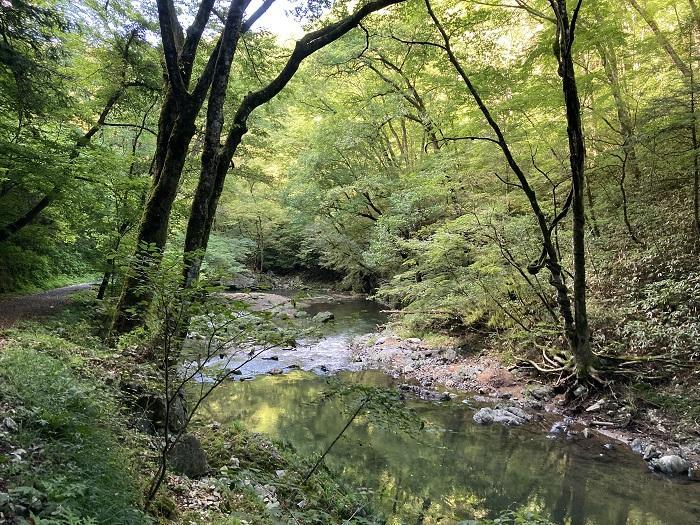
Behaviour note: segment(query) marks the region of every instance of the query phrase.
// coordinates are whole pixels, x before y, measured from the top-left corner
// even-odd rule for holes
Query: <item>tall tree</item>
[[[218,134],[212,133],[212,148],[216,147],[215,153],[207,158],[202,155],[202,168],[189,219],[185,243],[185,257],[184,286],[188,287],[198,278],[202,259],[202,253],[206,248],[217,206],[231,162],[243,137],[248,131],[247,122],[251,113],[257,108],[273,99],[289,82],[295,74],[303,60],[315,52],[340,38],[358,25],[368,15],[385,7],[402,2],[404,0],[375,0],[360,7],[352,14],[334,23],[306,35],[298,40],[290,57],[278,75],[264,87],[245,96],[236,112],[224,143],[220,144],[221,124],[216,127]],[[218,101],[219,108],[223,107],[223,98]],[[222,112],[218,111],[218,118],[223,118]]]
[[[296,43],[294,50],[280,73],[266,86],[245,96],[235,115],[224,144],[220,144],[223,127],[223,112],[231,65],[239,36],[262,15],[272,2],[265,2],[244,24],[241,17],[247,3],[235,0],[230,5],[223,32],[192,94],[187,91],[187,76],[180,73],[183,52],[188,48],[186,38],[183,51],[178,54],[171,6],[164,0],[158,2],[160,23],[169,85],[169,95],[174,98],[178,116],[168,139],[168,151],[146,207],[139,232],[136,264],[127,276],[111,332],[117,334],[129,331],[142,322],[141,310],[149,303],[148,288],[144,286],[148,272],[143,266],[143,258],[158,264],[158,256],[153,257],[153,247],[160,251],[166,242],[168,221],[190,140],[194,132],[194,121],[210,87],[202,166],[189,220],[185,242],[185,267],[184,286],[189,286],[198,276],[201,264],[201,252],[205,250],[223,184],[236,150],[246,132],[248,117],[258,107],[270,101],[287,85],[305,58],[341,37],[361,22],[368,14],[404,0],[377,0],[361,6],[352,14],[332,24],[307,34]],[[202,22],[193,29],[188,30],[188,39],[197,34],[201,35],[214,3],[208,0],[201,3],[195,23]],[[186,71],[191,72],[191,64]]]
[[[595,360],[590,344],[590,333],[586,305],[584,189],[584,170],[585,156],[580,111],[573,64],[572,49],[577,21],[581,5],[580,0],[570,20],[566,10],[565,0],[550,0],[550,6],[555,15],[556,33],[554,52],[558,61],[565,101],[571,169],[571,190],[563,207],[553,219],[548,220],[530,180],[517,160],[500,126],[494,117],[454,51],[450,37],[434,11],[429,0],[425,0],[427,11],[442,39],[442,43],[414,42],[438,47],[443,50],[464,83],[496,138],[473,138],[495,143],[501,150],[510,168],[527,198],[539,228],[543,247],[539,259],[527,268],[532,275],[546,267],[550,274],[550,283],[556,291],[559,309],[569,347],[575,358],[575,367],[578,377],[582,379],[592,373]],[[559,222],[564,218],[573,207],[574,265],[575,272],[573,298],[568,286],[553,233]]]
[[[248,2],[241,0],[232,0],[221,34],[192,90],[190,88],[197,50],[214,8],[214,0],[203,0],[199,5],[192,23],[185,33],[179,23],[171,0],[159,0],[157,4],[167,83],[165,98],[160,115],[152,185],[139,226],[133,262],[127,273],[111,330],[114,335],[129,331],[142,322],[142,307],[146,307],[151,296],[147,284],[150,268],[159,262],[160,253],[166,244],[169,221],[191,141],[196,129],[195,121],[201,110],[211,86],[214,100],[222,96],[221,85],[227,78],[241,32],[248,30],[269,7],[273,0],[266,0],[243,24],[242,17]]]

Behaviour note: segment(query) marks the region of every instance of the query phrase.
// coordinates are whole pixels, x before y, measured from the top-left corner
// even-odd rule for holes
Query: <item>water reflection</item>
[[[387,515],[389,524],[452,524],[459,520],[492,516],[505,508],[524,507],[542,512],[558,523],[573,525],[655,525],[659,524],[696,525],[700,522],[700,485],[675,483],[650,474],[641,460],[624,449],[608,451],[595,439],[578,444],[546,439],[541,429],[511,429],[500,427],[480,427],[471,422],[472,411],[458,403],[436,404],[417,402],[410,404],[427,424],[425,429],[414,437],[392,432],[372,424],[371,420],[359,418],[327,458],[327,464],[350,482],[376,490],[376,505]],[[300,371],[282,376],[261,378],[248,382],[227,384],[214,394],[206,408],[212,417],[222,422],[242,420],[249,429],[287,440],[303,453],[319,453],[343,426],[345,419],[336,400],[319,406],[312,403],[327,385],[324,378]],[[342,380],[388,385],[391,379],[376,372],[342,373]]]

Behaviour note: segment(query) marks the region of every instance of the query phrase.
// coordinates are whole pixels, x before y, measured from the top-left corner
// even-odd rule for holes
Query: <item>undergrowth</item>
[[[8,485],[2,512],[17,519],[36,514],[42,523],[92,523],[128,524],[144,522],[139,509],[140,485],[129,435],[121,428],[122,418],[118,405],[109,390],[97,382],[81,378],[65,363],[36,349],[10,342],[0,356],[1,397],[6,419],[4,424],[11,431],[2,446],[10,452],[10,461],[0,464],[0,471]]]

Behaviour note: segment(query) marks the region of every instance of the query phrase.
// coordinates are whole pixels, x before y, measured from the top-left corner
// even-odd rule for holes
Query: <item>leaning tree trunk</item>
[[[194,284],[199,276],[203,255],[207,246],[219,199],[224,186],[225,179],[236,151],[243,137],[248,131],[247,122],[251,113],[257,108],[273,99],[288,83],[296,73],[302,61],[315,52],[338,39],[360,24],[363,19],[370,14],[385,7],[402,2],[404,0],[374,0],[357,9],[354,13],[336,22],[318,30],[308,33],[297,42],[291,55],[278,75],[265,86],[258,90],[247,94],[243,99],[235,114],[225,142],[209,153],[205,162],[204,156],[198,184],[192,206],[186,234],[184,260],[183,287],[188,288]],[[221,124],[215,119],[224,115],[212,114],[212,121]],[[222,99],[217,99],[217,103],[222,103]]]
[[[182,112],[172,131],[163,167],[154,183],[141,220],[137,237],[137,244],[134,259],[124,280],[124,284],[111,330],[114,335],[127,333],[143,323],[145,310],[152,297],[152,289],[149,285],[151,272],[159,263],[159,258],[166,242],[170,215],[175,198],[190,142],[195,131],[195,115],[190,112]]]
[[[424,0],[429,15],[442,37],[443,44],[429,44],[443,49],[472,96],[496,138],[480,138],[498,145],[529,202],[541,234],[542,250],[538,260],[528,265],[528,272],[536,274],[546,267],[550,274],[550,283],[556,292],[559,310],[563,320],[565,335],[575,360],[577,376],[584,378],[592,369],[594,358],[590,345],[590,333],[586,311],[585,246],[585,224],[583,199],[585,154],[579,105],[571,54],[575,22],[570,27],[565,8],[565,0],[549,0],[555,13],[563,13],[563,18],[557,15],[557,58],[561,58],[559,48],[566,52],[560,72],[562,76],[564,88],[572,171],[572,189],[562,209],[551,221],[547,219],[536,194],[525,173],[515,158],[501,129],[452,49],[450,37],[433,10],[429,0]],[[574,265],[575,271],[573,301],[565,279],[558,252],[551,234],[574,206]],[[561,46],[562,34],[567,39],[565,46]]]
[[[222,61],[231,60],[239,34],[247,31],[271,5],[274,0],[265,0],[258,8],[242,25],[229,17],[204,69],[190,92],[189,87],[198,45],[214,6],[214,0],[203,0],[184,40],[182,30],[173,11],[172,1],[158,0],[159,20],[164,49],[167,86],[166,97],[159,120],[159,133],[154,161],[154,173],[151,192],[140,224],[134,259],[127,274],[111,329],[113,337],[130,331],[143,324],[144,316],[152,297],[149,274],[160,266],[160,255],[166,244],[170,213],[175,199],[189,145],[196,129],[195,122]],[[229,11],[248,6],[248,1],[232,0]]]

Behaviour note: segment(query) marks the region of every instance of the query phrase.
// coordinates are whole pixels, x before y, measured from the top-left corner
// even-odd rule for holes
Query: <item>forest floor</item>
[[[0,297],[0,329],[10,327],[20,320],[36,319],[46,317],[57,312],[63,307],[69,304],[71,295],[79,291],[88,289],[91,285],[87,283],[73,285],[62,287],[39,293],[33,294],[8,297]]]

